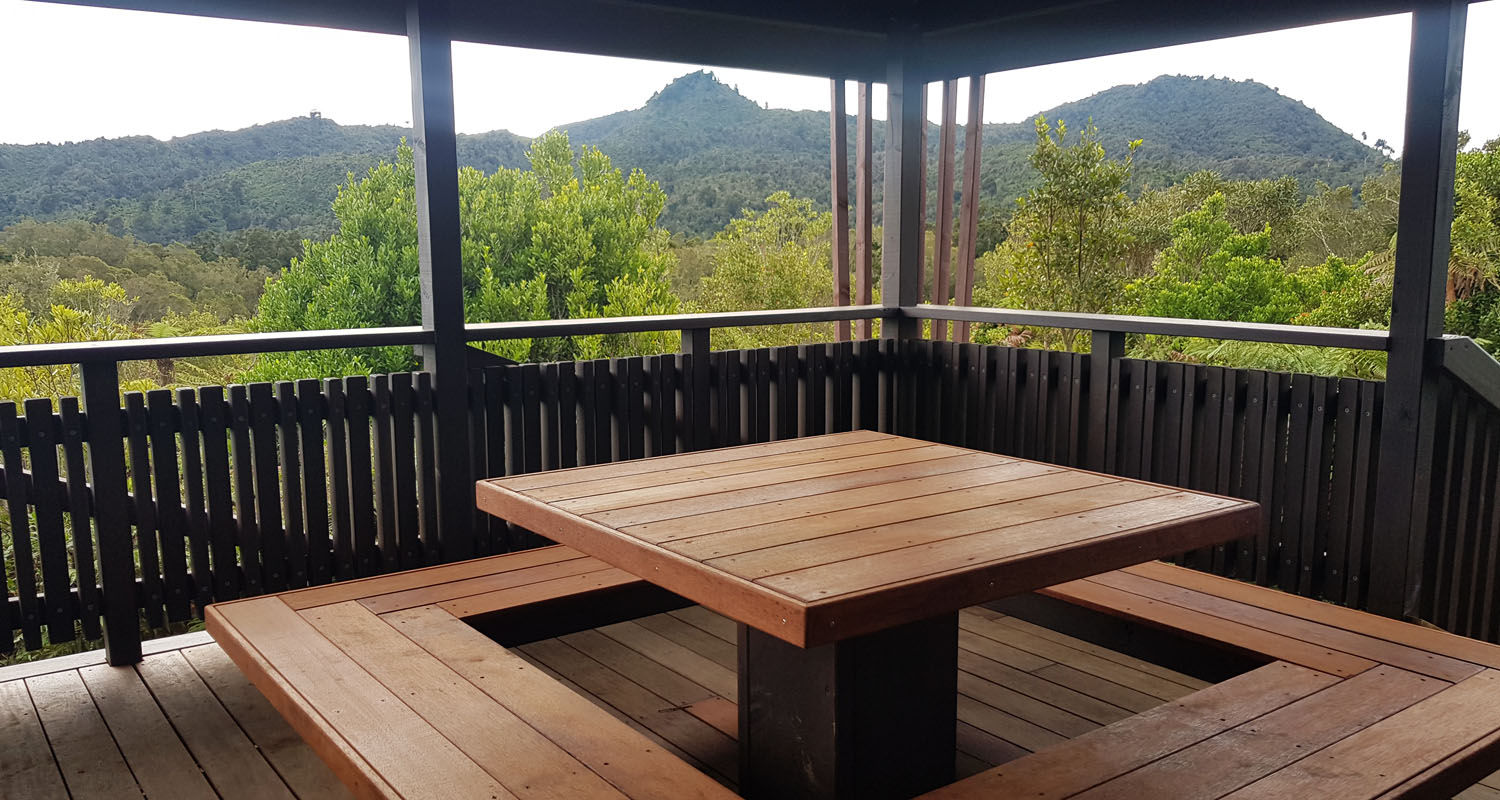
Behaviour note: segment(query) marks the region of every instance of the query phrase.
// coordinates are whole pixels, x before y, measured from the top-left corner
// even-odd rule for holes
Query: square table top
[[[881,433],[855,431],[478,481],[478,507],[798,646],[809,647],[877,631],[988,601],[1250,535],[1260,522],[1257,503]]]

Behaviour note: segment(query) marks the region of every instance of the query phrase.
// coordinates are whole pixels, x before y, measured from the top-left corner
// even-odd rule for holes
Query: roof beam
[[[722,66],[871,81],[884,81],[887,60],[886,35],[870,32],[611,0],[519,0],[503,3],[454,4],[444,20],[457,41],[705,65]],[[313,2],[285,0],[45,0],[67,4],[336,28],[394,35],[406,34],[405,3],[388,0],[320,0]]]

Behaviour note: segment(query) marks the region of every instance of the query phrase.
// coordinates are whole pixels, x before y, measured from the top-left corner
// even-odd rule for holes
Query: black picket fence
[[[471,371],[468,386],[473,476],[499,476],[865,428],[1248,498],[1264,506],[1263,525],[1255,537],[1181,556],[1189,566],[1360,608],[1366,599],[1382,383],[1118,358],[1096,372],[1090,355],[946,342],[887,339],[711,353],[705,360],[684,354],[492,367]],[[442,562],[444,533],[437,529],[433,386],[426,372],[388,375],[127,394],[122,409],[139,609],[150,626],[197,617],[208,603]],[[103,604],[87,454],[89,421],[74,398],[0,405],[0,452],[5,500],[6,644],[19,632],[26,649],[77,637],[98,637]],[[1438,444],[1423,612],[1444,627],[1495,641],[1494,564],[1500,553],[1500,413],[1446,382],[1443,438]],[[481,556],[535,545],[541,539],[475,511],[472,550]]]

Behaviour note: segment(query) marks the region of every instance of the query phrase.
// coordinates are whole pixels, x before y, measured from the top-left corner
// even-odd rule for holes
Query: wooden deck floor
[[[326,768],[204,633],[148,642],[146,660],[136,668],[110,668],[97,652],[4,668],[0,676],[0,798],[338,798],[349,797]],[[957,770],[964,776],[1189,693],[1205,684],[1192,678],[980,607],[961,615]],[[521,654],[707,773],[732,786],[735,779],[735,630],[731,621],[696,607],[521,646]],[[1500,781],[1494,776],[1459,796],[1465,800],[1500,800]]]

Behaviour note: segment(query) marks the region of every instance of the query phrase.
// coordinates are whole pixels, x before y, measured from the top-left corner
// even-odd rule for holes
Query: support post
[[[985,75],[975,75],[970,78],[967,122],[966,126],[963,182],[960,215],[960,240],[955,291],[955,305],[968,306],[972,303],[976,255],[979,191],[979,176],[981,161],[982,128]],[[961,342],[969,341],[970,323],[966,321],[955,322],[954,340]]]
[[[920,147],[925,121],[922,116],[921,94],[926,86],[907,65],[910,44],[897,50],[888,68],[888,128],[884,166],[884,216],[882,254],[882,305],[895,308],[918,305],[921,294],[921,263],[924,251],[920,179],[923,157]],[[918,338],[921,334],[921,320],[892,316],[883,322],[886,338]]]
[[[872,185],[873,151],[871,83],[861,82],[857,86],[856,146],[856,204],[855,247],[856,303],[863,305],[872,303],[873,190]],[[872,331],[872,320],[864,319],[855,321],[855,336],[860,339],[869,339]]]
[[[444,0],[409,0],[407,11],[412,97],[416,205],[418,229],[422,326],[433,333],[433,343],[422,348],[423,368],[433,375],[437,489],[437,521],[443,561],[460,560],[474,556],[474,489],[470,466],[470,424],[467,406],[467,356],[461,272],[458,175],[452,77],[451,39]]]
[[[939,174],[937,192],[935,230],[934,285],[932,303],[936,305],[949,305],[951,296],[950,279],[952,256],[954,215],[953,211],[954,175],[956,152],[956,111],[958,80],[944,81],[942,92],[942,115],[939,150]],[[933,339],[940,341],[946,340],[949,324],[946,320],[933,320]]]
[[[106,659],[111,666],[131,665],[143,659],[126,473],[117,363],[112,361],[81,363],[81,390],[88,426],[89,466],[102,586]]]
[[[1114,433],[1109,428],[1109,386],[1111,366],[1114,361],[1123,357],[1125,349],[1125,335],[1121,332],[1096,330],[1092,332],[1090,359],[1089,388],[1089,402],[1087,468],[1103,472],[1106,465],[1107,443]]]
[[[710,328],[705,328],[683,329],[681,351],[685,357],[686,376],[684,404],[691,404],[691,425],[687,436],[689,449],[696,450],[711,446],[710,420],[712,411],[710,399]]]
[[[1436,381],[1438,366],[1428,341],[1442,335],[1453,206],[1459,98],[1467,3],[1460,0],[1419,4],[1413,14],[1386,395],[1381,426],[1368,604],[1371,611],[1394,617],[1414,615],[1420,601],[1424,559],[1428,538],[1428,511],[1437,410]]]
[[[845,81],[835,77],[831,82],[830,136],[832,232],[831,252],[834,275],[835,305],[848,306],[850,301],[849,250],[849,213],[847,131]],[[850,340],[851,326],[849,320],[839,320],[836,324],[838,341]]]
[[[957,712],[958,614],[952,613],[805,650],[740,623],[738,638],[739,735],[742,795],[750,799],[818,797],[867,800],[909,798],[951,783],[954,777],[955,717]]]

